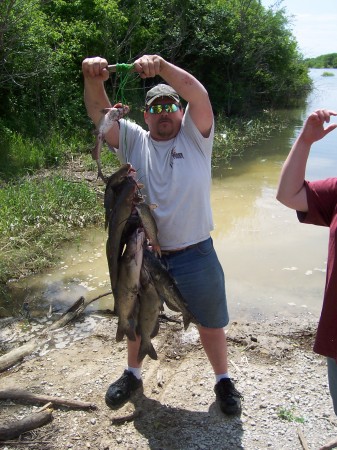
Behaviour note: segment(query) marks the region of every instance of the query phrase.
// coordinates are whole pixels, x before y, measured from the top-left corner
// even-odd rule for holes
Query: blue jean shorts
[[[329,387],[334,409],[335,414],[337,415],[337,362],[335,359],[331,358],[327,358],[328,372]]]
[[[224,273],[214,248],[212,237],[189,248],[179,251],[170,253],[162,256],[161,261],[171,275],[175,280],[181,293],[188,305],[188,309],[202,326],[210,328],[223,328],[228,324],[229,320],[225,289],[225,280]]]

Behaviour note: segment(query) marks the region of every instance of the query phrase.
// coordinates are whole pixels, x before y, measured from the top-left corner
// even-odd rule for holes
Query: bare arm
[[[324,129],[324,123],[330,123],[330,116],[336,116],[337,112],[325,109],[321,109],[310,114],[305,123],[288,156],[283,166],[279,182],[276,198],[282,203],[290,208],[300,211],[306,212],[308,209],[307,197],[304,182],[306,166],[311,147],[313,143],[321,139],[337,127],[337,124],[331,124]]]
[[[105,108],[109,108],[112,106],[107,96],[104,86],[104,82],[108,80],[109,76],[109,73],[107,69],[108,64],[105,58],[96,57],[92,58],[87,58],[82,61],[82,70],[84,78],[84,100],[88,115],[97,127],[102,117],[102,110]],[[110,131],[105,137],[109,144],[117,148],[119,144],[119,128],[117,122],[115,123]]]
[[[157,75],[161,76],[169,85],[173,87],[180,96],[189,103],[189,108],[191,117],[194,123],[204,137],[208,137],[213,123],[213,114],[211,105],[207,91],[204,87],[194,76],[182,69],[168,62],[158,55],[145,55],[135,61],[134,65],[136,70],[142,78],[146,78],[153,77]]]
[[[213,112],[206,88],[193,76],[184,70],[166,61],[162,57],[155,55],[145,55],[135,61],[134,66],[141,78],[150,78],[158,75],[162,77],[169,85],[173,87],[180,96],[189,103],[190,114],[193,121],[203,136],[208,138],[213,122]],[[84,92],[84,100],[88,114],[96,126],[97,126],[102,116],[102,109],[112,106],[105,92],[104,83],[109,77],[109,73],[107,69],[108,64],[106,59],[98,57],[84,59],[82,66],[85,87]],[[119,146],[119,128],[117,122],[105,136],[106,141],[112,146],[118,148]]]

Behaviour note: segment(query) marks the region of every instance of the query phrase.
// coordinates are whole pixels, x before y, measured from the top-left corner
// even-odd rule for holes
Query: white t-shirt
[[[137,173],[137,178],[144,186],[142,193],[145,197],[145,202],[149,204],[153,203],[158,206],[153,212],[158,228],[158,237],[162,250],[169,250],[188,246],[208,239],[213,228],[213,222],[210,201],[211,175],[211,157],[214,133],[214,123],[209,138],[204,138],[194,124],[189,114],[188,105],[183,118],[181,129],[175,138],[167,141],[156,141],[151,138],[149,132],[132,122],[124,119],[120,120],[119,148],[116,153],[122,163],[130,162]]]

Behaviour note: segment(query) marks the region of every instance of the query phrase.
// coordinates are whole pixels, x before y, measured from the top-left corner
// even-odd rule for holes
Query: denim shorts
[[[213,246],[212,237],[187,249],[167,254],[162,256],[161,261],[168,271],[175,280],[181,293],[188,305],[188,309],[202,326],[210,328],[223,328],[228,324],[229,320],[225,289],[225,280],[224,273]]]
[[[328,370],[328,376],[330,393],[332,398],[334,410],[334,411],[337,416],[337,362],[335,359],[331,358],[327,358]]]

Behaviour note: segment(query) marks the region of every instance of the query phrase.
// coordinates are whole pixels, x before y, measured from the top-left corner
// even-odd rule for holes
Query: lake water
[[[290,111],[291,126],[260,144],[251,148],[244,161],[236,161],[231,170],[219,167],[213,171],[213,183],[211,196],[215,226],[212,237],[226,276],[226,288],[231,320],[278,316],[300,315],[304,310],[318,317],[321,307],[325,278],[327,251],[328,229],[300,224],[297,220],[295,212],[286,208],[275,200],[277,184],[282,165],[307,115],[312,111],[322,107],[337,110],[337,69],[329,70],[336,76],[322,77],[323,70],[315,69],[310,72],[316,86],[303,108]],[[13,298],[24,300],[47,311],[50,303],[57,307],[71,304],[81,295],[92,299],[109,291],[110,285],[105,252],[106,231],[88,231],[83,237],[82,242],[64,250],[61,264],[52,271],[26,279],[12,286]],[[313,146],[307,169],[307,179],[317,179],[337,175],[337,132],[335,131]],[[111,309],[113,305],[111,295],[92,303],[91,309]]]

